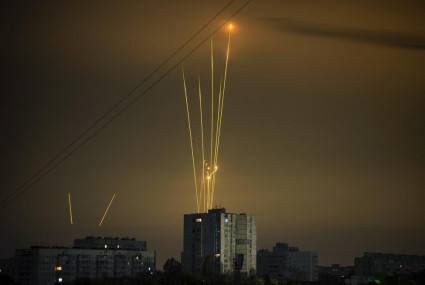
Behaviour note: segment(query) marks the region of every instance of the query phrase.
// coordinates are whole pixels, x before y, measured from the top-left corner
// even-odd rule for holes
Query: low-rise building
[[[269,276],[278,280],[292,279],[299,281],[318,281],[318,257],[317,253],[300,251],[297,247],[291,247],[286,243],[278,243],[273,247],[273,251],[261,250],[257,252],[257,261],[258,275],[263,276],[269,275]]]
[[[40,285],[51,285],[57,283],[68,283],[78,278],[86,278],[95,279],[105,277],[116,277],[133,276],[141,272],[155,271],[156,263],[156,253],[153,251],[147,251],[146,242],[127,239],[97,238],[89,237],[83,240],[76,240],[73,248],[61,247],[45,247],[35,246],[28,249],[17,249],[15,253],[14,264],[15,262],[14,280],[21,284]]]
[[[13,276],[14,262],[13,258],[9,258],[5,259],[0,259],[0,275],[3,275],[11,277]]]
[[[414,255],[394,254],[375,253],[371,253],[365,252],[362,257],[355,257],[355,275],[359,277],[361,282],[365,282],[372,281],[377,275],[385,273],[398,272],[402,274],[406,274],[417,273],[420,271],[425,269],[425,256]]]

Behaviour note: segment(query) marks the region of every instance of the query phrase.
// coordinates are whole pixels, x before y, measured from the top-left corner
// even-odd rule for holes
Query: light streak
[[[224,98],[226,89],[228,65],[229,59],[231,36],[231,30],[233,29],[233,25],[229,24],[228,29],[229,31],[227,49],[225,61],[224,79],[221,76],[217,104],[217,114],[215,119],[214,114],[214,59],[213,38],[211,34],[211,48],[211,118],[210,141],[210,149],[209,166],[205,158],[209,154],[205,153],[204,134],[202,98],[201,82],[199,72],[198,73],[198,89],[199,97],[200,119],[202,150],[202,174],[200,177],[200,188],[198,191],[195,160],[193,148],[193,140],[191,132],[189,109],[184,71],[182,67],[187,112],[190,138],[193,170],[195,185],[195,191],[197,203],[197,211],[200,212],[203,204],[203,211],[206,212],[213,207],[214,200],[216,176],[220,142],[223,112],[224,106]],[[215,128],[215,137],[214,134],[214,124]]]
[[[227,49],[226,60],[224,77],[222,95],[222,99],[221,106],[220,117],[219,132],[218,137],[217,154],[217,160],[218,158],[218,154],[220,142],[221,130],[222,119],[224,102],[225,90],[226,89],[227,75],[228,63],[229,55],[231,34],[229,30],[228,46]]]
[[[215,157],[215,161],[214,165],[217,165],[219,149],[221,132],[222,117],[223,113],[224,99],[226,85],[227,77],[228,64],[230,47],[231,34],[231,30],[233,27],[231,23],[229,26],[229,33],[227,49],[226,58],[225,69],[223,87],[221,97],[221,106],[219,122],[218,135],[217,140]],[[211,208],[212,207],[215,189],[213,188],[212,190],[213,192],[211,204]],[[215,182],[214,185],[215,187]]]
[[[214,126],[214,81],[213,77],[214,73],[213,50],[213,38],[211,34],[211,139],[210,158],[210,165],[213,166],[213,144]],[[211,184],[211,189],[212,191],[212,186],[211,182],[213,182],[209,180],[208,183]]]
[[[219,96],[218,100],[217,119],[216,133],[215,140],[214,161],[214,165],[218,164],[217,163],[217,148],[218,144],[217,142],[218,138],[219,126],[220,115],[221,105],[222,84],[222,78],[220,78]],[[215,176],[214,174],[212,181],[212,196],[214,196],[215,188]],[[213,199],[212,197],[211,206],[213,203]]]
[[[184,87],[185,97],[187,113],[190,141],[193,168],[194,180],[196,197],[197,207],[197,213],[199,213],[199,204],[198,191],[197,182],[196,171],[194,155],[193,146],[192,133],[191,129],[190,118],[188,102],[186,85],[184,71],[183,66],[182,69],[183,79]]]
[[[201,90],[200,77],[198,72],[198,89],[199,93],[200,111],[200,118],[201,130],[202,158],[203,163],[202,168],[202,180],[203,184],[204,200],[204,213],[206,208],[205,182],[204,183],[205,178],[204,176],[205,170],[205,166],[204,147],[203,128],[203,121],[202,102],[202,97]]]
[[[69,192],[68,195],[69,208],[70,216],[70,224],[73,225],[72,209],[71,204],[71,197]]]
[[[99,228],[101,226],[105,217],[108,212],[111,205],[114,199],[116,194],[113,194],[113,196],[103,216],[99,224]]]

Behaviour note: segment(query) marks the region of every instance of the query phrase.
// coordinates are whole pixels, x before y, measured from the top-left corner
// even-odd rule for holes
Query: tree
[[[171,275],[176,275],[182,272],[182,267],[181,263],[177,261],[172,257],[172,258],[167,259],[163,267],[164,273]]]

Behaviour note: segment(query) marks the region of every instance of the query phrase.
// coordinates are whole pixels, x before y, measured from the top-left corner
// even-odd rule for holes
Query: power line
[[[231,0],[216,14],[207,22],[174,52],[169,56],[159,65],[147,76],[135,87],[126,94],[117,102],[112,106],[101,116],[86,129],[85,131],[69,144],[60,152],[56,155],[41,168],[35,173],[26,180],[17,188],[13,191],[0,203],[0,207],[10,199],[11,199],[15,192],[19,191],[46,169],[54,162],[59,158],[74,145],[79,141],[87,134],[97,125],[103,120],[113,111],[117,108],[129,97],[147,81],[154,75],[167,63],[177,54],[185,47],[203,30],[210,24],[232,4],[236,0]]]
[[[98,128],[95,132],[91,134],[66,155],[50,167],[49,166],[77,142],[109,114],[115,109],[137,89],[153,75],[159,69],[174,55],[179,52],[178,51],[168,58],[135,88],[116,104],[94,123],[81,135],[57,155],[35,174],[25,181],[21,186],[16,189],[4,200],[0,204],[0,211],[15,200],[59,165],[73,154],[81,147],[84,145],[108,125],[122,114],[139,100],[143,96],[147,93],[190,56],[205,42],[210,39],[210,35],[209,35],[179,61],[168,70],[141,93],[131,101],[115,115]],[[229,21],[242,11],[252,0],[248,0],[222,24],[217,27],[211,34],[212,36],[217,32]],[[180,50],[185,46],[209,24],[205,24],[203,28],[198,31],[192,38],[179,48]],[[226,9],[224,7],[214,18],[207,23],[213,22],[212,21]],[[225,6],[226,8],[235,0],[233,0]]]

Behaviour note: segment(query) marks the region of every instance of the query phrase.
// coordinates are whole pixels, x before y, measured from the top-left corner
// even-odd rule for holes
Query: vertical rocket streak
[[[202,97],[201,90],[200,77],[198,72],[198,88],[199,92],[200,112],[200,118],[201,130],[201,134],[202,154],[202,177],[204,197],[204,213],[206,208],[205,182],[205,164],[204,147],[203,128],[203,121],[202,102]]]
[[[210,156],[210,167],[215,167],[214,163],[213,162],[213,150],[214,122],[214,95],[213,97],[214,91],[213,87],[214,85],[214,76],[213,78],[214,73],[213,54],[213,38],[211,34],[211,137]],[[212,189],[212,181],[213,180],[209,179],[208,183],[211,184],[211,191]]]
[[[219,126],[220,112],[221,106],[222,82],[222,77],[220,80],[220,86],[218,99],[217,118],[216,132],[215,139],[214,158],[214,166],[218,165],[217,164],[217,146],[218,132]],[[212,179],[212,198],[211,205],[213,205],[213,201],[215,185],[215,174]]]
[[[221,97],[221,102],[220,109],[221,107],[219,119],[218,136],[216,135],[217,140],[216,145],[215,161],[215,165],[217,164],[219,148],[220,143],[221,127],[223,110],[224,102],[225,89],[226,85],[227,77],[228,61],[229,57],[230,45],[231,33],[229,29],[229,34],[227,50],[226,57],[225,69],[223,87]]]
[[[197,210],[198,214],[200,210],[199,203],[198,192],[197,181],[196,172],[195,161],[194,157],[193,144],[191,128],[190,119],[188,102],[186,85],[184,71],[183,66],[182,69],[183,79],[185,96],[187,112],[188,124],[190,140],[191,151],[192,157],[193,170],[194,178],[195,190],[196,196]]]
[[[111,205],[114,199],[116,194],[113,194],[113,196],[103,216],[99,224],[99,226],[101,226],[105,217],[108,212]]]
[[[71,204],[71,200],[70,193],[68,193],[69,210],[70,214],[70,222],[71,226],[73,224],[72,209]]]
[[[224,76],[223,87],[221,97],[221,106],[220,104],[221,111],[220,109],[219,123],[217,139],[216,147],[215,160],[215,164],[217,164],[218,158],[219,148],[220,142],[221,128],[223,111],[224,101],[225,90],[227,77],[228,62],[230,46],[230,32],[229,30],[229,35],[227,51],[226,58],[225,71]]]

